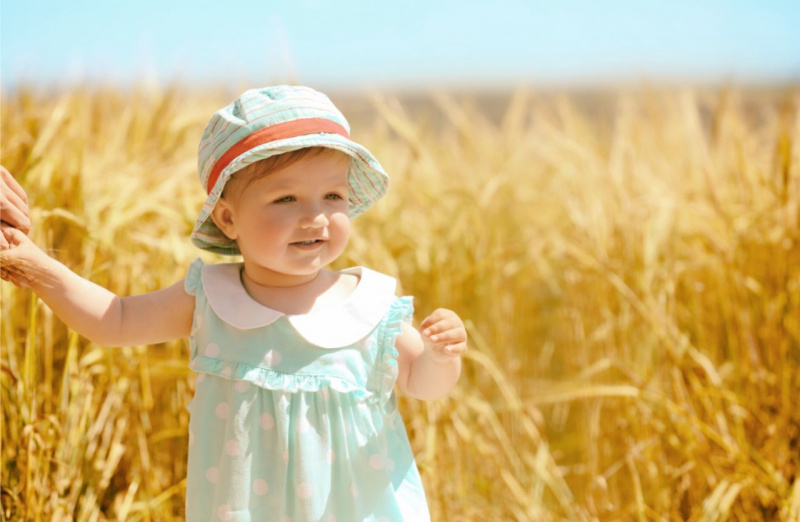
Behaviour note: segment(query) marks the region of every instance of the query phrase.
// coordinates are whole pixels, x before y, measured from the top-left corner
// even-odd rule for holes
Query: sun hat
[[[307,87],[282,85],[248,90],[233,102],[213,115],[204,132],[198,150],[198,170],[199,178],[208,195],[191,235],[191,242],[199,248],[220,254],[239,255],[240,251],[235,242],[224,235],[211,218],[211,212],[221,196],[226,183],[235,172],[253,163],[276,155],[309,147],[325,147],[341,151],[350,156],[349,185],[349,215],[351,219],[364,212],[386,193],[390,179],[375,157],[364,147],[350,140],[348,122],[326,95]]]

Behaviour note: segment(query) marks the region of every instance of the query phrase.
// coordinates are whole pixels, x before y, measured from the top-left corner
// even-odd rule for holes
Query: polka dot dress
[[[394,297],[396,283],[392,278],[364,268],[350,269],[361,278],[354,293],[337,311],[289,317],[256,303],[244,290],[239,275],[241,264],[204,265],[199,259],[191,265],[185,283],[186,291],[195,297],[195,316],[192,330],[190,367],[196,372],[195,395],[190,404],[190,421],[186,516],[188,521],[426,521],[430,519],[424,492],[404,426],[397,410],[393,389],[397,376],[397,352],[393,344],[404,320],[409,321],[414,308],[410,297]]]

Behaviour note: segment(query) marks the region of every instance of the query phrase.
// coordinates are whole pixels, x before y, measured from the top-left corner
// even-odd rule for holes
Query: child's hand
[[[467,350],[467,334],[462,320],[456,313],[450,310],[441,308],[436,310],[429,316],[423,320],[420,326],[420,331],[426,350],[431,350],[437,359],[445,360],[463,355]]]
[[[31,224],[29,214],[27,195],[24,190],[16,181],[7,169],[0,165],[0,219],[4,222],[19,229],[25,234],[29,233]],[[0,234],[0,249],[4,250],[10,247],[3,236]]]

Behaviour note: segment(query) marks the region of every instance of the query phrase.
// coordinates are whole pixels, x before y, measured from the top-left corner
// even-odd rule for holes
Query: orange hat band
[[[266,127],[249,135],[235,144],[221,156],[214,166],[209,176],[207,187],[207,193],[211,192],[221,173],[233,160],[242,154],[256,147],[271,142],[306,135],[324,133],[337,134],[349,139],[349,134],[343,126],[327,118],[303,118],[284,122]]]

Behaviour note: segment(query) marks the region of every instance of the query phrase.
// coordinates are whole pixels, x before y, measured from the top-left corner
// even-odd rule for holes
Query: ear
[[[211,214],[211,217],[213,221],[222,232],[231,240],[236,240],[237,236],[234,225],[235,219],[234,209],[232,203],[221,197],[217,202]]]

